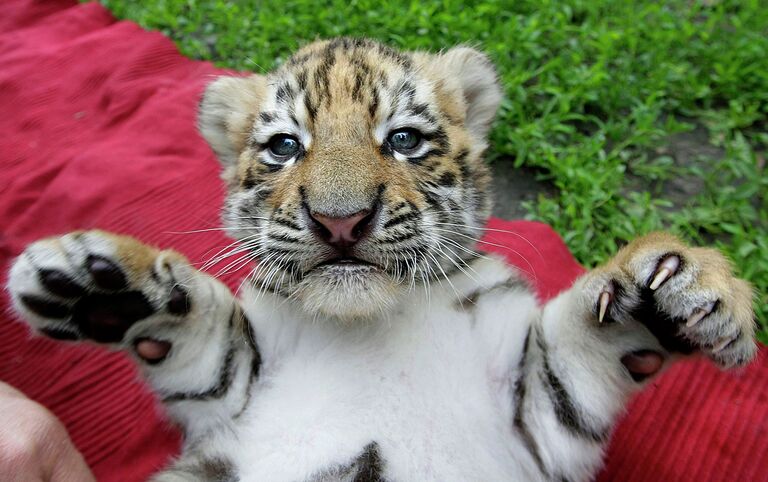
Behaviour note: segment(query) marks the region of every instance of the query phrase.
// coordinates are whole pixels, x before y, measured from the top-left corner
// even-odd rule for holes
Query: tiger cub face
[[[253,276],[258,286],[294,298],[310,313],[344,320],[359,319],[385,312],[408,290],[462,268],[479,228],[490,214],[489,175],[481,157],[487,146],[486,137],[502,95],[495,72],[488,58],[472,48],[458,47],[436,55],[419,52],[400,52],[370,40],[340,38],[307,45],[272,73],[247,77],[222,77],[209,85],[200,104],[199,129],[223,163],[228,196],[224,212],[225,225],[258,262]]]

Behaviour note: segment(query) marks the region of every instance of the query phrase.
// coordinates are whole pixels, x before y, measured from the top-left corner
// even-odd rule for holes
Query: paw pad
[[[52,322],[38,327],[41,332],[54,339],[71,340],[85,337],[101,343],[117,343],[122,341],[127,331],[137,322],[158,313],[157,300],[165,289],[165,310],[173,316],[184,316],[192,310],[191,297],[185,288],[175,283],[172,279],[162,280],[156,276],[151,278],[159,285],[147,287],[152,290],[160,290],[155,294],[145,294],[143,290],[133,288],[129,283],[129,277],[117,262],[100,255],[90,254],[83,261],[79,269],[71,273],[62,268],[38,267],[30,273],[37,278],[39,290],[18,294],[18,300],[29,311]]]
[[[155,311],[144,295],[136,290],[114,294],[92,294],[82,298],[76,302],[72,312],[72,321],[78,328],[83,335],[98,342],[107,343],[115,343],[121,341],[125,333],[135,322],[152,315]]]
[[[186,315],[191,309],[191,302],[188,293],[184,289],[177,285],[172,288],[167,306],[169,312],[175,315]]]
[[[123,272],[119,267],[109,260],[103,257],[95,255],[89,255],[86,261],[86,266],[96,286],[102,289],[115,291],[123,289],[127,286],[126,278]]]
[[[42,317],[56,319],[61,319],[66,318],[69,314],[69,308],[65,305],[33,295],[21,295],[20,299],[23,304],[31,311]]]
[[[56,295],[65,298],[72,298],[84,295],[86,290],[60,270],[42,269],[39,273],[39,278],[40,282],[47,290]]]

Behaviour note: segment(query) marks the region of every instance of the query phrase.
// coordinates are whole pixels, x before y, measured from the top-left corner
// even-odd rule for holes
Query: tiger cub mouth
[[[312,270],[321,270],[328,274],[341,276],[348,275],[362,275],[366,273],[370,273],[376,271],[381,271],[382,269],[379,265],[359,258],[346,256],[342,257],[332,258],[322,262],[315,266]]]

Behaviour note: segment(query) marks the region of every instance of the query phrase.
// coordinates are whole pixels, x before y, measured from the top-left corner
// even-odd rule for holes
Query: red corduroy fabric
[[[150,243],[176,248],[197,263],[230,242],[218,231],[183,233],[217,226],[223,194],[217,161],[195,130],[195,111],[201,88],[219,71],[209,64],[183,58],[169,40],[157,33],[145,32],[131,22],[117,22],[101,6],[65,0],[4,0],[0,5],[0,249],[0,282],[4,283],[9,261],[34,239],[75,229],[99,228],[130,234]],[[726,374],[699,360],[680,364],[655,382],[635,400],[615,434],[600,481],[768,480],[768,387],[768,359],[764,348],[757,362],[748,369]],[[29,336],[25,327],[8,315],[8,298],[0,296],[0,377],[51,409],[61,419],[100,481],[127,482],[142,481],[165,464],[179,449],[179,433],[164,422],[160,409],[137,377],[136,370],[124,356],[95,347],[67,345]],[[582,271],[551,228],[538,223],[491,220],[487,249],[500,253],[531,276],[543,300],[566,288]],[[237,287],[238,273],[224,277],[229,286]]]

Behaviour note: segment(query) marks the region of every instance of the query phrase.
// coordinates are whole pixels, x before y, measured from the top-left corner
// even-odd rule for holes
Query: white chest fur
[[[350,327],[327,320],[308,320],[283,300],[265,299],[245,305],[256,332],[263,359],[262,378],[247,411],[238,422],[232,442],[242,480],[304,480],[333,467],[351,462],[371,441],[377,444],[385,464],[386,474],[394,480],[473,480],[530,479],[530,473],[515,455],[520,443],[511,426],[513,399],[510,381],[524,338],[535,303],[531,295],[522,291],[509,292],[477,304],[465,299],[481,288],[500,283],[512,274],[497,261],[488,260],[476,266],[483,281],[482,285],[466,277],[454,280],[453,286],[433,287],[428,296],[424,290],[416,291],[389,317]]]

